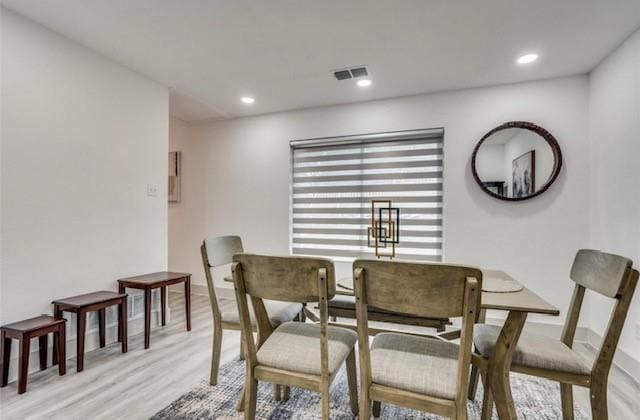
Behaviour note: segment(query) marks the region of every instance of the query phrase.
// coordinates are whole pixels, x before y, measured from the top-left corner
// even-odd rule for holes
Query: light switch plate
[[[158,195],[158,186],[155,184],[147,184],[147,195],[150,196],[154,197]]]
[[[638,340],[640,340],[640,321],[637,321],[635,324],[635,338]]]

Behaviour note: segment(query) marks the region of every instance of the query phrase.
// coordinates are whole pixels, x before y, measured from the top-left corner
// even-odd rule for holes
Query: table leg
[[[54,345],[53,354],[56,354],[59,360],[58,368],[59,370],[59,375],[61,376],[66,374],[66,323],[64,323],[59,326],[58,331],[54,333],[54,337],[58,336],[57,346]]]
[[[77,330],[77,372],[83,371],[84,366],[84,352],[85,344],[86,322],[86,312],[82,310],[78,310],[76,314]]]
[[[510,311],[504,324],[496,343],[493,356],[489,359],[487,375],[488,382],[491,388],[491,393],[494,399],[499,418],[502,420],[514,420],[518,418],[512,396],[509,379],[509,375],[512,358],[527,317],[527,312]]]
[[[191,304],[190,281],[190,277],[187,277],[186,281],[185,282],[185,305],[186,317],[187,331],[191,331]]]
[[[107,309],[103,308],[97,311],[98,313],[99,335],[99,342],[100,348],[101,348],[105,347],[106,343],[105,333],[106,321],[106,310]]]
[[[119,319],[118,320],[118,327],[119,335],[121,338],[122,348],[122,352],[125,353],[128,351],[128,333],[127,328],[128,322],[127,297],[124,297],[121,302],[118,306]]]
[[[151,288],[145,288],[144,293],[145,317],[145,332],[144,330],[145,338],[144,336],[145,344],[144,346],[146,350],[149,348],[150,340],[150,328],[151,306]]]
[[[167,292],[167,288],[168,287],[164,286],[160,288],[161,296],[161,325],[164,326],[166,325],[166,304]]]
[[[21,336],[19,340],[20,346],[19,364],[18,385],[18,394],[26,393],[27,384],[27,380],[29,363],[30,345],[31,337],[26,333]]]
[[[39,341],[39,354],[40,370],[46,370],[47,366],[47,361],[48,339],[48,334],[43,335],[38,337]]]
[[[118,283],[118,293],[120,294],[124,294],[126,288],[120,283]],[[118,333],[118,342],[121,342],[122,340],[122,329],[120,328],[120,324],[119,324]],[[120,321],[122,314],[119,312],[118,315],[119,322],[121,322]],[[121,306],[119,304],[118,309],[120,311],[121,310]]]
[[[63,313],[60,309],[58,305],[54,305],[54,317],[57,318],[61,318],[63,317]],[[53,351],[52,356],[52,365],[56,365],[58,362],[58,355],[56,351]],[[57,334],[53,334],[53,349],[56,349],[58,345],[58,340],[59,338]]]
[[[0,386],[3,387],[7,385],[8,381],[9,366],[10,360],[12,339],[7,337],[6,336],[6,332],[2,331],[0,335],[0,353],[2,354],[1,359],[1,371],[0,375],[1,377],[1,381]]]

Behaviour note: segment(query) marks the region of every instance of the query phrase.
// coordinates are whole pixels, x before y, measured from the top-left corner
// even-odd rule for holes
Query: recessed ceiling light
[[[533,62],[537,60],[538,58],[538,54],[532,53],[530,54],[526,54],[521,56],[517,59],[517,63],[520,64],[528,64]]]
[[[372,83],[372,81],[368,79],[361,79],[356,82],[359,87],[367,87],[371,85]]]
[[[241,100],[243,103],[248,104],[253,104],[255,101],[255,99],[251,97],[242,97]]]

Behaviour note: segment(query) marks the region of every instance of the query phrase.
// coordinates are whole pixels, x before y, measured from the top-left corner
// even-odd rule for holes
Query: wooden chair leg
[[[12,338],[7,338],[4,330],[0,335],[0,342],[1,364],[0,372],[1,380],[0,387],[3,387],[7,385],[8,381],[9,365],[10,361]]]
[[[212,347],[212,356],[210,376],[210,385],[215,385],[217,384],[221,353],[221,347],[223,335],[223,331],[220,323],[214,322],[213,340]],[[241,354],[243,351],[241,348]]]
[[[560,383],[560,389],[562,408],[563,420],[573,420],[574,418],[573,398],[572,389],[572,385],[563,383]]]
[[[472,365],[471,369],[469,385],[468,390],[468,399],[472,401],[476,399],[475,398],[477,393],[477,386],[479,379],[480,374],[479,370],[476,366]],[[476,349],[475,354],[479,354]]]
[[[481,414],[481,420],[491,420],[492,416],[493,408],[493,399],[488,381],[486,372],[482,372],[481,376],[483,384],[483,398]]]
[[[374,418],[379,418],[381,414],[381,402],[379,401],[373,401],[372,408],[372,414]]]
[[[283,401],[288,401],[290,397],[290,387],[288,386],[284,386],[283,389],[283,398],[282,396]]]
[[[245,360],[245,345],[246,343],[244,333],[245,332],[241,331],[240,336],[240,360]]]
[[[22,394],[26,392],[27,384],[27,379],[29,367],[29,358],[30,342],[31,340],[29,334],[24,334],[19,340],[20,346],[19,363],[18,386],[18,394]]]
[[[354,416],[358,416],[359,409],[358,405],[357,378],[356,362],[355,349],[352,349],[348,356],[346,360],[347,378],[348,380],[349,394],[351,410]]]
[[[369,383],[363,383],[363,375],[361,374],[361,380],[359,402],[359,419],[364,420],[370,420],[371,414],[371,402],[369,398]],[[362,365],[360,365],[361,372],[362,372]]]
[[[322,420],[329,420],[330,418],[330,401],[329,388],[329,384],[327,383],[326,385],[322,387],[321,394],[322,417]]]
[[[246,383],[243,387],[243,389],[237,404],[236,406],[236,410],[239,412],[243,412],[245,408],[246,388]]]
[[[57,337],[57,344],[53,350],[53,354],[57,354],[58,360],[58,365],[59,375],[62,376],[66,374],[66,324],[59,325],[58,331],[54,333],[54,337],[58,336]]]
[[[280,401],[281,399],[281,386],[278,384],[273,384],[273,396],[275,401]]]
[[[244,416],[245,420],[253,420],[255,419],[257,399],[257,385],[258,383],[253,376],[252,372],[248,371],[246,374],[246,382],[245,389],[246,393],[245,398],[245,403]]]
[[[606,378],[604,382],[594,380],[591,385],[590,394],[592,417],[593,420],[608,420],[607,392],[607,383]]]
[[[40,370],[45,370],[47,369],[48,343],[48,335],[46,334],[39,337],[38,336],[39,342],[39,356]]]

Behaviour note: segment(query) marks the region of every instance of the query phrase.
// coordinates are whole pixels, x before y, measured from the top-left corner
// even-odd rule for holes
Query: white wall
[[[208,181],[204,174],[207,163],[204,156],[200,154],[197,139],[194,138],[192,128],[176,118],[171,118],[169,122],[169,151],[182,151],[181,196],[181,203],[169,202],[169,266],[172,270],[191,273],[193,284],[206,284],[203,271],[199,247],[204,238],[205,228],[206,209],[203,197],[208,188]]]
[[[2,33],[1,104],[1,185],[2,191],[1,305],[0,317],[3,324],[50,312],[52,299],[99,290],[117,290],[116,278],[167,269],[167,201],[168,93],[167,89],[9,11],[0,8]],[[159,196],[151,197],[146,194],[147,184],[157,184]]]
[[[296,139],[435,127],[445,127],[445,166],[444,249],[446,262],[460,262],[505,270],[564,311],[572,291],[568,273],[575,251],[588,245],[588,156],[587,125],[588,81],[586,75],[553,80],[409,97],[280,113],[213,123],[192,127],[194,139],[183,151],[185,158],[184,171],[191,170],[185,160],[198,155],[200,167],[191,169],[203,173],[204,194],[184,198],[180,206],[194,206],[203,209],[201,221],[190,213],[176,221],[177,212],[170,215],[171,225],[187,227],[192,223],[202,224],[199,235],[174,246],[195,251],[204,236],[239,234],[244,238],[245,250],[284,254],[289,253],[289,202],[290,140]],[[566,165],[558,180],[547,193],[530,201],[514,203],[499,201],[482,192],[471,176],[469,159],[477,141],[490,129],[508,120],[529,120],[546,128],[557,137],[566,159]],[[171,256],[171,268],[196,272],[202,271],[198,261]],[[546,322],[561,323],[563,318],[543,317]]]
[[[590,206],[591,246],[623,255],[633,259],[636,268],[640,267],[640,58],[640,31],[636,32],[590,74],[589,133],[591,149]],[[640,339],[634,335],[637,327],[640,332],[640,291],[637,289],[620,342],[619,347],[640,362]],[[589,324],[600,336],[605,329],[611,307],[610,299],[593,295],[590,300]]]

